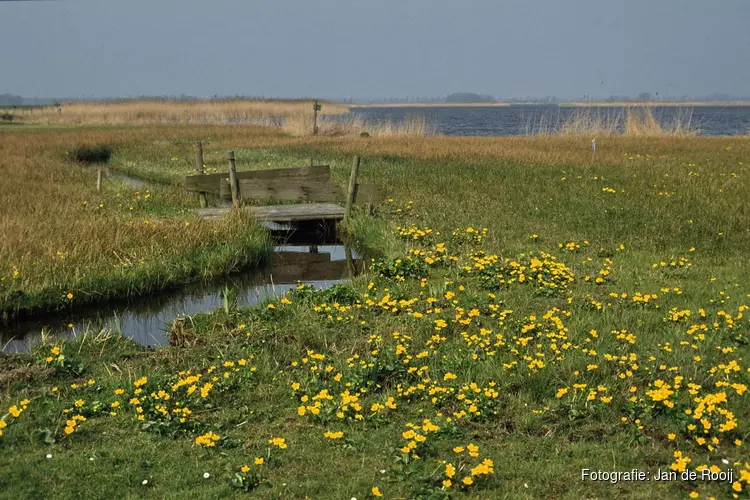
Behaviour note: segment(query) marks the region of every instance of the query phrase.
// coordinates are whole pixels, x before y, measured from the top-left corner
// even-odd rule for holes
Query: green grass
[[[334,180],[346,179],[353,152],[363,155],[362,180],[380,185],[393,200],[379,206],[375,217],[357,216],[344,227],[360,247],[379,257],[369,274],[323,293],[304,289],[251,308],[201,314],[175,322],[171,329],[182,345],[151,351],[109,332],[88,332],[65,344],[49,340],[29,354],[0,357],[0,412],[26,398],[31,402],[17,419],[7,414],[0,445],[0,490],[10,497],[66,498],[124,496],[130,498],[235,497],[242,493],[231,485],[243,464],[251,466],[245,481],[263,478],[251,493],[261,498],[370,498],[375,486],[388,498],[684,498],[697,491],[701,498],[731,498],[731,485],[715,482],[582,482],[581,469],[654,472],[678,465],[675,451],[691,459],[688,469],[703,465],[749,471],[746,448],[750,432],[748,349],[750,330],[748,171],[750,144],[746,139],[613,140],[598,158],[579,152],[574,139],[455,141],[451,139],[362,142],[349,139],[274,144],[237,138],[231,146],[248,167],[297,166],[311,156],[332,166]],[[176,153],[190,144],[159,142],[158,153],[138,155],[136,146],[113,161],[132,162],[132,173],[147,177],[156,172],[177,184],[190,164]],[[423,426],[425,418],[440,429],[419,431],[427,438],[413,453],[402,452],[409,423]],[[492,459],[494,471],[467,487],[457,485],[484,458]],[[727,400],[705,411],[712,427],[693,417],[701,399],[723,393]],[[156,403],[192,410],[185,422],[162,416],[153,408]],[[207,159],[219,169],[226,139],[216,139]],[[203,447],[194,440],[208,431],[220,436],[214,447]],[[446,460],[457,468],[451,487],[442,489]],[[176,379],[203,372],[201,380],[173,390]],[[63,431],[72,415],[87,416],[69,435]],[[452,451],[471,443],[479,447],[478,458]],[[207,377],[219,377],[205,398],[198,394]],[[359,395],[342,409],[345,390]],[[286,450],[268,443],[275,437],[285,438]],[[311,399],[326,388],[334,399]],[[392,398],[395,409],[372,409]],[[171,395],[168,401],[153,399],[160,389]],[[340,440],[325,438],[324,432],[344,432]],[[108,414],[114,401],[120,402],[116,417]],[[139,395],[136,380],[148,378]],[[155,157],[181,158],[159,164]],[[51,350],[61,344],[63,360]],[[319,416],[309,410],[319,400]],[[648,303],[632,299],[647,293]]]
[[[76,151],[96,151],[91,148],[101,144],[112,145],[114,170],[131,147],[149,152],[149,140],[171,136],[163,128],[145,129],[101,127],[75,128],[68,127],[53,131],[46,128],[13,130],[4,134],[3,142],[10,148],[0,161],[0,174],[4,179],[1,189],[6,208],[0,216],[0,232],[6,236],[0,242],[0,313],[3,317],[73,308],[110,299],[137,296],[236,271],[244,267],[256,266],[269,256],[271,243],[266,230],[247,217],[235,217],[218,224],[207,223],[191,212],[198,205],[196,197],[179,188],[155,182],[151,187],[135,188],[115,178],[105,177],[101,191],[96,191],[97,167],[65,160]],[[160,165],[170,165],[171,157],[159,157]],[[175,141],[181,141],[179,130]]]

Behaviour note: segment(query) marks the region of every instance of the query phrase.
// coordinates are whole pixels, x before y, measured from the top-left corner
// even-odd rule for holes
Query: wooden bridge
[[[229,173],[188,175],[185,180],[186,190],[199,193],[202,208],[195,210],[196,214],[207,219],[217,218],[239,208],[259,220],[274,222],[288,222],[331,219],[338,220],[348,218],[354,203],[366,203],[371,210],[374,203],[380,202],[384,198],[375,186],[357,183],[360,159],[355,156],[348,186],[330,183],[330,165],[322,165],[294,168],[236,171],[234,152],[229,152]],[[280,205],[256,206],[240,206],[243,199],[296,201],[303,203]],[[232,199],[232,207],[207,208],[207,194],[211,194],[223,200]],[[197,164],[203,167],[202,150],[197,144]],[[345,203],[343,207],[336,203]]]

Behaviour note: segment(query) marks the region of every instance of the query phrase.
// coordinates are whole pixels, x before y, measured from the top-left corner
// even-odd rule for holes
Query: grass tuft
[[[98,145],[93,147],[87,146],[81,146],[75,149],[70,153],[66,153],[68,159],[81,163],[91,164],[96,163],[108,163],[112,154],[112,148],[105,145]]]

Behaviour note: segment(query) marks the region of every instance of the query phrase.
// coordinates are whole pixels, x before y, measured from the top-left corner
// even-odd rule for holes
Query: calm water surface
[[[68,338],[80,335],[87,330],[97,332],[106,329],[118,332],[142,345],[159,346],[169,344],[167,329],[176,318],[214,311],[224,306],[224,290],[231,289],[238,307],[254,305],[270,297],[280,297],[300,283],[311,285],[320,290],[346,281],[363,270],[364,264],[355,252],[340,244],[315,246],[312,253],[310,245],[278,245],[269,266],[264,269],[249,271],[213,281],[193,284],[175,292],[155,294],[142,299],[94,307],[71,314],[61,314],[23,320],[14,320],[0,326],[0,340],[3,352],[22,352],[41,340],[42,330],[46,335]]]
[[[375,122],[387,120],[398,122],[412,115],[424,116],[428,124],[436,129],[437,134],[452,136],[508,136],[525,135],[537,132],[541,124],[552,126],[562,123],[577,112],[586,111],[604,116],[610,116],[614,113],[623,113],[622,107],[583,108],[534,105],[515,105],[494,107],[403,107],[353,108],[351,113],[361,115],[366,121]],[[729,106],[661,107],[655,106],[653,110],[657,120],[665,124],[673,123],[676,118],[684,119],[689,118],[691,125],[699,130],[701,135],[744,135],[750,132],[750,106]]]

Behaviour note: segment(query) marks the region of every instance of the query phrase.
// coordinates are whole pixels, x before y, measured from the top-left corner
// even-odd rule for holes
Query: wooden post
[[[356,195],[356,187],[358,172],[360,164],[360,157],[355,155],[353,162],[349,183],[347,194],[347,198],[345,210],[344,220],[348,220],[351,215],[352,206]]]
[[[196,155],[196,171],[201,174],[205,174],[205,171],[203,157],[203,149],[201,141],[199,141],[194,144]],[[203,208],[207,207],[207,200],[205,192],[199,192],[199,199],[200,207]]]
[[[313,159],[311,156],[310,161],[310,166],[314,166]]]
[[[205,173],[203,158],[203,149],[201,141],[197,141],[194,145],[195,150],[196,154],[196,171],[201,174]]]
[[[97,176],[96,187],[97,191],[101,191],[102,185],[103,175],[103,171],[100,167],[97,172]]]
[[[228,156],[229,166],[229,177],[233,208],[239,208],[239,189],[236,173],[235,156],[234,151],[230,151]]]
[[[318,100],[314,100],[314,118],[313,131],[313,135],[317,135],[318,133],[317,119],[319,107]]]

